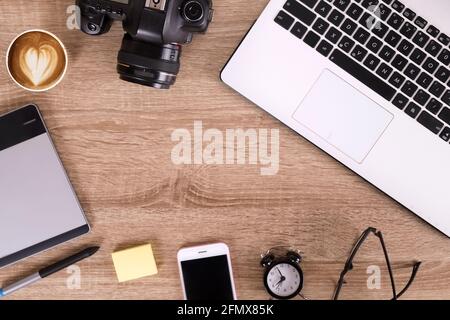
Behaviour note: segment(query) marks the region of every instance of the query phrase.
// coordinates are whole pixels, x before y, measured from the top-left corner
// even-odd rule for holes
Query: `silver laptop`
[[[387,0],[271,0],[263,12],[222,71],[221,77],[224,82],[419,216],[450,237],[450,37],[450,0],[406,0],[400,1]]]

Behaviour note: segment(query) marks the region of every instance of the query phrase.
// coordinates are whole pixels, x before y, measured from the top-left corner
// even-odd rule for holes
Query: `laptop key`
[[[401,110],[402,110],[405,108],[409,101],[407,97],[406,97],[400,93],[398,93],[392,102],[395,106]]]
[[[439,117],[439,118],[445,122],[450,125],[450,109],[446,107],[440,112]]]
[[[412,20],[416,17],[416,13],[411,10],[412,9],[407,8],[403,13],[403,16],[410,20]]]
[[[353,46],[354,46],[355,42],[346,36],[344,36],[340,42],[338,46],[344,51],[348,53],[349,53]]]
[[[375,16],[366,12],[361,16],[361,17],[359,20],[359,24],[365,28],[369,30],[375,25],[377,21]]]
[[[275,18],[275,22],[284,28],[288,30],[294,22],[294,18],[293,18],[283,11],[280,11],[276,17]]]
[[[411,117],[415,119],[419,114],[421,110],[421,108],[413,102],[410,102],[406,108],[405,111],[406,115],[407,114]]]
[[[445,90],[445,86],[436,81],[432,85],[429,90],[430,92],[431,93],[438,98],[440,98]]]
[[[307,31],[307,27],[303,25],[299,22],[297,22],[291,30],[291,33],[300,39],[305,35]]]
[[[397,54],[392,63],[392,64],[397,70],[401,71],[405,68],[408,63],[408,60],[399,54]]]
[[[426,53],[417,48],[416,47],[410,57],[410,59],[418,65],[421,65],[423,61],[424,61],[426,57]]]
[[[421,89],[419,89],[419,90],[414,97],[414,101],[418,103],[419,105],[424,106],[426,106],[425,105],[431,96],[427,93]]]
[[[378,6],[379,1],[377,0],[363,0],[361,5],[365,8],[368,9],[372,7],[372,8],[376,6],[377,4]]]
[[[331,55],[330,60],[354,77],[388,101],[392,100],[396,92],[396,90],[387,84],[381,79],[376,76],[355,61],[339,50],[335,49]]]
[[[424,72],[422,72],[417,80],[417,82],[422,88],[426,89],[430,86],[433,81],[433,78]]]
[[[442,66],[438,69],[438,70],[435,75],[437,79],[444,83],[445,83],[449,80],[450,76],[450,70]]]
[[[319,17],[313,25],[312,27],[314,31],[315,31],[322,35],[325,33],[329,26],[329,23],[325,21],[321,18]]]
[[[450,140],[450,129],[449,127],[445,127],[441,134],[440,133],[440,138],[446,142],[449,142]]]
[[[367,55],[368,51],[359,45],[356,45],[351,54],[352,57],[356,59],[356,60],[361,62],[365,57]]]
[[[378,65],[379,65],[380,61],[377,57],[372,54],[369,54],[367,58],[365,59],[364,64],[367,67],[371,70],[375,70]]]
[[[315,12],[316,12],[320,15],[325,18],[329,13],[332,9],[331,5],[322,0],[322,2],[321,0],[317,6],[316,5]]]
[[[450,42],[450,37],[443,33],[441,33],[438,38],[439,43],[440,42],[445,46],[447,46]]]
[[[442,100],[446,105],[450,106],[450,90],[447,90],[443,97],[442,96]]]
[[[410,63],[405,70],[404,73],[406,76],[413,80],[415,80],[418,76],[420,72],[420,68],[411,63]]]
[[[434,98],[432,98],[428,103],[426,107],[426,109],[430,111],[432,113],[436,115],[442,109],[443,105],[443,104]]]
[[[378,53],[378,52],[381,48],[382,44],[383,45],[382,41],[378,40],[376,37],[372,36],[366,45],[367,48],[374,53]]]
[[[358,20],[363,12],[363,9],[354,3],[352,3],[346,12],[347,14],[348,15],[355,20]]]
[[[401,38],[401,36],[397,33],[396,32],[391,30],[387,35],[385,39],[386,42],[393,47],[396,47],[399,42],[400,42]]]
[[[450,63],[450,51],[446,49],[445,49],[439,54],[438,59],[438,60],[446,66],[448,66]]]
[[[386,80],[392,72],[393,70],[393,68],[392,68],[383,62],[377,70],[376,73],[382,78]]]
[[[298,0],[301,2],[308,6],[308,7],[313,8],[316,4],[319,1],[317,0]]]
[[[399,73],[398,72],[394,72],[394,74],[390,77],[389,82],[391,84],[395,87],[399,89],[406,79],[406,78]]]
[[[357,24],[348,18],[347,18],[341,26],[340,29],[346,33],[348,35],[352,35],[358,27]]]
[[[427,33],[434,37],[437,37],[439,34],[440,32],[441,31],[432,25],[431,25],[426,29]]]
[[[404,10],[405,6],[404,4],[403,4],[399,1],[394,1],[393,5],[392,3],[392,9],[393,7],[396,11],[401,12]]]
[[[373,28],[372,31],[374,34],[381,38],[383,38],[389,30],[389,27],[385,24],[381,22],[377,22]]]
[[[288,0],[285,4],[283,8],[302,22],[309,26],[312,24],[316,17],[316,14],[314,13],[298,2],[294,0]]]
[[[435,134],[437,134],[443,129],[444,125],[444,124],[429,113],[426,111],[422,111],[417,120],[420,123],[426,128],[428,129]]]
[[[320,36],[313,32],[314,31],[309,31],[305,37],[303,41],[308,45],[313,48],[316,46],[320,39]]]
[[[427,46],[426,45],[425,51],[429,53],[430,55],[435,56],[437,55],[442,48],[442,47],[440,44],[433,40],[431,40]]]
[[[318,45],[316,50],[321,54],[326,57],[329,55],[333,48],[333,45],[328,42],[324,40],[322,40],[319,45]]]
[[[409,56],[414,47],[410,42],[404,39],[404,41],[403,39],[398,47],[399,52],[406,56]]]
[[[410,81],[408,79],[401,89],[401,91],[409,97],[412,97],[417,90],[418,88],[419,87]]]
[[[359,42],[359,43],[364,45],[366,43],[370,36],[370,33],[361,27],[359,27],[355,34],[353,36],[354,39]]]
[[[336,9],[333,9],[333,10],[329,16],[327,20],[336,26],[339,27],[339,26],[343,20],[345,16]]]
[[[335,0],[333,4],[334,4],[334,6],[343,11],[345,11],[347,7],[348,7],[351,2],[351,0]]]
[[[380,16],[381,20],[385,21],[388,18],[392,11],[389,7],[381,3],[378,7],[378,12]]]
[[[395,54],[395,51],[386,45],[381,49],[379,55],[384,61],[389,62],[391,61]]]
[[[417,30],[417,27],[408,22],[406,22],[402,27],[399,32],[407,38],[410,39],[414,35]]]
[[[337,29],[335,27],[331,27],[325,36],[325,38],[334,44],[336,44],[341,37],[342,36],[342,32],[341,32]]]
[[[433,74],[436,70],[439,65],[438,62],[433,59],[429,57],[430,58],[427,58],[423,65],[423,68],[428,72],[431,74]]]
[[[426,25],[428,24],[427,20],[426,20],[423,18],[419,16],[419,18],[418,16],[414,22],[416,25],[423,29],[425,29]]]
[[[399,29],[403,22],[404,22],[404,18],[403,18],[396,13],[393,13],[390,18],[389,18],[387,22],[391,27],[395,29]]]
[[[430,37],[423,32],[421,31],[420,31],[414,36],[413,41],[414,43],[422,48],[423,48],[428,41],[429,41]]]

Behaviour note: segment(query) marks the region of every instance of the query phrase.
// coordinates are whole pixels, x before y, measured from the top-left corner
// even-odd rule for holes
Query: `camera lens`
[[[191,22],[197,22],[201,20],[203,18],[204,14],[204,9],[202,5],[199,1],[191,0],[192,1],[188,1],[183,5],[182,10],[183,17],[188,21]]]
[[[119,52],[117,70],[121,79],[127,81],[144,85],[159,89],[169,89],[175,83],[180,67],[181,46],[174,44],[155,44],[139,41],[132,38],[129,34],[125,34],[122,42],[122,46]]]

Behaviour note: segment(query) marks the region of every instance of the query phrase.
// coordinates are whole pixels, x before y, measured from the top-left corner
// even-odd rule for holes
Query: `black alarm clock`
[[[302,258],[299,252],[285,247],[276,247],[271,249],[264,255],[262,255],[261,266],[265,269],[263,281],[266,289],[273,298],[283,300],[291,299],[299,295],[301,296],[301,291],[303,288],[303,273],[300,265]]]

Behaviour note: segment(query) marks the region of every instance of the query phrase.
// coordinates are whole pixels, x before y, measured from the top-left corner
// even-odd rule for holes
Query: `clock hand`
[[[286,279],[283,275],[280,280],[280,281],[275,284],[277,287],[281,285]]]
[[[278,290],[280,289],[282,283],[280,282],[276,284],[275,289]]]
[[[282,278],[284,277],[282,273],[281,272],[277,266],[277,270]]]

